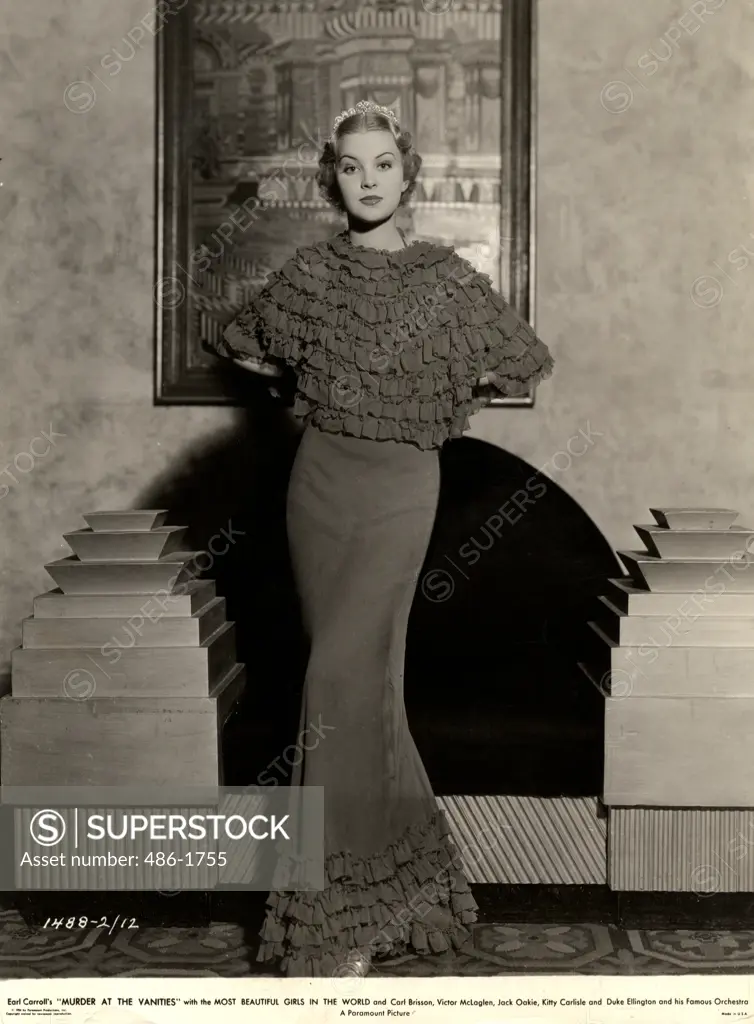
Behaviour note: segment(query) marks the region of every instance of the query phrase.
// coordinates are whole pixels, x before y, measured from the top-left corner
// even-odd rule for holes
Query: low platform
[[[507,885],[605,885],[607,880],[607,822],[597,797],[551,798],[500,796],[475,797],[461,796],[437,797],[438,805],[444,809],[468,878],[471,883],[499,883]]]

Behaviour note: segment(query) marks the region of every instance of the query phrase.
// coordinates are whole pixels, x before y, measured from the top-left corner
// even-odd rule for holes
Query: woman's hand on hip
[[[270,363],[263,363],[250,359],[241,359],[235,358],[233,362],[244,369],[251,372],[266,376],[278,377],[282,376],[282,370]]]

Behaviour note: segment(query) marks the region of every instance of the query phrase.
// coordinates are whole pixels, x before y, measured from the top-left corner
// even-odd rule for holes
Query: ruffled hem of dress
[[[277,890],[269,894],[257,960],[263,962],[281,958],[280,969],[289,977],[334,977],[350,952],[357,950],[371,955],[409,948],[419,954],[436,954],[463,947],[471,937],[467,925],[476,921],[478,908],[462,869],[443,811],[439,809],[426,823],[408,828],[401,838],[376,856],[355,859],[348,850],[328,856],[325,861],[326,889],[315,892],[285,892]]]

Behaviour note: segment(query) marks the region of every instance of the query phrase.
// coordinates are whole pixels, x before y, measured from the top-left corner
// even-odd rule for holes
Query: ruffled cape
[[[424,448],[436,447],[469,429],[469,415],[486,404],[477,387],[484,375],[502,396],[520,395],[552,373],[553,361],[545,344],[492,286],[491,280],[449,247],[419,240],[397,251],[373,249],[353,244],[346,231],[328,240],[304,247],[268,278],[265,286],[225,332],[215,351],[233,358],[273,361],[293,367],[297,374],[297,391],[293,414],[326,430],[377,439],[405,440]]]

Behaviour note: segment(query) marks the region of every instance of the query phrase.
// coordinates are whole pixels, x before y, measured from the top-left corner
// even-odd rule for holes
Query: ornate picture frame
[[[453,246],[486,274],[519,313],[532,323],[534,305],[535,95],[535,0],[188,0],[157,36],[157,206],[155,308],[155,404],[234,404],[202,343],[223,329],[270,273],[303,244],[328,237],[345,227],[345,220],[319,197],[314,179],[319,151],[335,115],[362,98],[395,108],[424,159],[418,188],[398,225],[406,233]],[[514,398],[491,398],[489,405],[533,406],[534,393]]]

